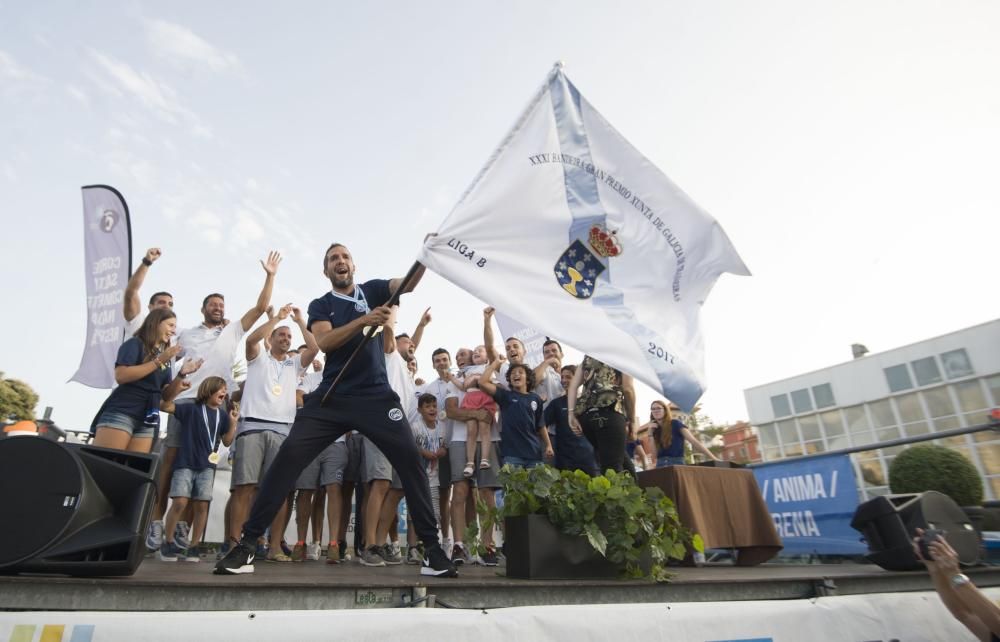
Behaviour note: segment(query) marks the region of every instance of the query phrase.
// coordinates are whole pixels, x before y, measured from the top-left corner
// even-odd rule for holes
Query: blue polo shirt
[[[540,397],[533,393],[521,393],[497,387],[493,396],[501,411],[501,443],[503,456],[541,461],[543,457],[542,443],[538,435],[538,430],[545,427],[543,416],[543,403]]]
[[[195,470],[217,467],[208,461],[208,456],[218,445],[222,437],[229,431],[229,415],[225,407],[214,409],[199,403],[183,403],[175,406],[174,416],[181,425],[180,444],[173,466],[174,470],[185,468]],[[205,425],[205,415],[207,415],[209,424]],[[204,407],[205,413],[201,412]]]
[[[142,421],[153,408],[157,412],[162,389],[172,381],[171,367],[155,370],[141,379],[121,385],[113,389],[95,419],[103,412],[118,412]],[[115,366],[134,366],[144,363],[143,346],[138,338],[133,337],[125,341],[118,349]]]
[[[683,457],[685,449],[685,439],[682,431],[685,427],[683,423],[676,419],[671,419],[671,431],[672,433],[670,446],[665,449],[661,447],[659,437],[660,430],[658,427],[654,432],[654,437],[657,448],[657,458],[668,457]]]
[[[391,392],[386,373],[384,350],[381,337],[377,336],[371,339],[339,382],[334,394],[369,396],[380,396]],[[331,291],[324,296],[312,301],[308,309],[308,330],[317,321],[329,321],[334,328],[341,327],[367,314],[366,310],[358,310],[355,302],[335,296]],[[324,395],[353,352],[363,339],[362,333],[358,332],[337,349],[326,353],[326,363],[321,384],[312,394]],[[385,304],[390,298],[389,281],[380,279],[354,285],[363,293],[369,309]]]
[[[544,421],[546,426],[555,426],[555,467],[561,470],[574,470],[579,469],[592,475],[599,474],[593,447],[584,435],[576,435],[569,424],[567,398],[566,394],[548,402],[544,410]]]

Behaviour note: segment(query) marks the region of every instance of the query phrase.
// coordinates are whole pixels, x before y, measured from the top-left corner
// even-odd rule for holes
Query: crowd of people
[[[434,348],[429,359],[435,375],[426,382],[417,376],[416,353],[432,316],[428,308],[410,335],[396,327],[397,295],[413,290],[424,271],[420,267],[408,278],[354,283],[354,259],[344,244],[331,244],[322,265],[332,289],[312,302],[305,313],[294,305],[271,306],[272,292],[282,257],[273,251],[261,263],[265,280],[255,303],[234,322],[227,319],[225,295],[213,292],[203,299],[200,324],[178,332],[171,294],[157,291],[143,310],[139,293],[149,271],[161,258],[160,248],[149,248],[127,285],[124,301],[127,337],[116,356],[114,389],[95,415],[92,427],[94,445],[140,452],[161,452],[160,479],[146,545],[164,561],[197,561],[222,446],[227,446],[232,473],[229,499],[224,509],[226,541],[216,574],[252,573],[256,557],[280,563],[322,558],[334,565],[348,558],[347,531],[354,498],[358,495],[355,555],[362,565],[376,567],[413,562],[427,575],[455,576],[457,566],[476,562],[492,567],[500,558],[489,529],[483,532],[480,555],[473,555],[463,540],[476,498],[494,507],[501,465],[532,467],[544,464],[593,474],[684,463],[685,442],[707,458],[716,458],[660,401],[653,402],[647,423],[638,420],[632,377],[588,355],[577,365],[563,363],[562,346],[554,339],[545,340],[541,364],[529,366],[522,341],[509,337],[498,351],[493,331],[493,308],[483,311],[483,343],[476,347]],[[406,545],[399,545],[397,507],[405,495],[410,521]],[[290,546],[282,538],[294,511],[298,539]],[[234,365],[245,356],[246,378],[237,382]],[[168,414],[165,439],[159,442],[161,411]],[[294,348],[291,325],[297,327],[304,343]]]

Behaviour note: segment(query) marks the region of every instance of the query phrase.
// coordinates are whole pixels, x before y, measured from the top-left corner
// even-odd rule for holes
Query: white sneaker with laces
[[[306,558],[310,560],[319,560],[321,552],[321,544],[318,542],[314,542],[306,545]]]

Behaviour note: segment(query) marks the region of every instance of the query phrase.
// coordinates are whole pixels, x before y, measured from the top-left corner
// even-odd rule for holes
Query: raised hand
[[[491,306],[489,306],[484,309],[484,318],[487,319],[491,318],[494,314],[495,312],[495,308]]]
[[[182,349],[180,345],[171,345],[166,348],[161,354],[161,362],[166,363],[172,360],[180,353]]]
[[[269,321],[274,318],[275,314],[273,305],[268,305],[265,312]]]
[[[423,314],[421,319],[420,324],[425,325],[429,324],[432,319],[430,312],[431,307],[428,307]]]
[[[299,307],[289,304],[291,312],[291,316],[292,320],[298,324],[304,323],[306,319]]]
[[[162,254],[160,248],[154,248],[149,248],[146,252],[145,257],[149,262],[154,262],[160,258]]]
[[[282,260],[280,253],[276,251],[270,251],[266,261],[262,260],[261,264],[265,272],[270,275],[275,275]]]
[[[185,360],[178,373],[182,375],[187,375],[192,373],[196,371],[200,368],[204,361],[204,360],[200,358],[196,360],[189,359]]]
[[[277,313],[278,320],[284,320],[288,318],[291,313],[292,308],[291,304],[286,304],[279,309]]]
[[[239,418],[239,409],[238,405],[234,403],[230,410],[229,415],[231,421],[231,425],[235,425]]]

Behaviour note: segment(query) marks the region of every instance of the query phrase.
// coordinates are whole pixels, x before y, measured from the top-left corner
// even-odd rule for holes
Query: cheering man
[[[309,305],[308,326],[326,357],[323,382],[315,392],[306,396],[304,406],[298,411],[293,427],[261,484],[240,542],[216,566],[216,574],[253,573],[256,541],[276,515],[303,468],[329,444],[349,430],[356,430],[369,438],[384,453],[400,477],[416,532],[426,546],[421,575],[456,577],[457,572],[440,545],[425,471],[408,422],[399,400],[388,384],[383,347],[380,341],[369,341],[346,370],[345,364],[363,339],[365,327],[384,325],[390,318],[390,309],[385,305],[402,283],[401,279],[373,280],[357,285],[353,281],[355,268],[351,254],[343,244],[333,243],[324,255],[324,275],[331,280],[332,290]],[[412,290],[425,270],[421,266],[405,291]],[[342,373],[337,388],[323,401],[333,382]]]

